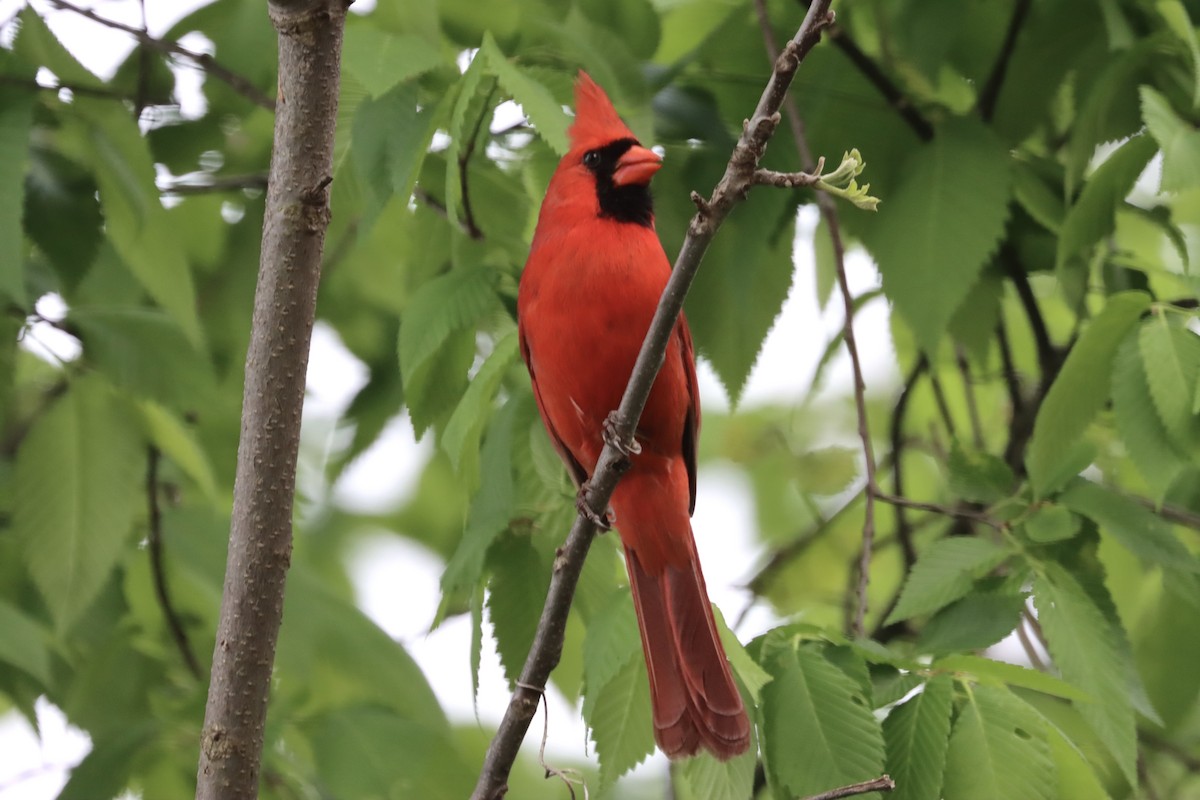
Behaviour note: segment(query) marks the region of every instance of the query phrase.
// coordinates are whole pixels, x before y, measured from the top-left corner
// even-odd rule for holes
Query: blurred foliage
[[[1195,263],[1200,256],[1200,5],[1194,0],[860,0],[838,4],[838,27],[802,66],[793,93],[818,156],[859,149],[881,208],[870,215],[839,201],[843,232],[878,264],[902,386],[868,385],[866,405],[882,490],[923,506],[878,506],[866,635],[847,636],[864,514],[864,481],[852,395],[823,383],[841,339],[793,343],[825,354],[811,394],[786,404],[706,414],[700,460],[737,471],[751,489],[762,565],[748,586],[785,624],[742,647],[728,634],[729,653],[754,711],[759,752],[724,765],[702,757],[671,770],[675,797],[788,798],[891,772],[900,798],[1195,798],[1200,750],[1200,360]],[[477,629],[471,665],[478,668],[483,620],[490,619],[506,676],[514,680],[532,636],[556,546],[573,516],[572,490],[540,426],[514,342],[515,294],[539,202],[564,143],[573,74],[582,67],[605,86],[637,135],[667,151],[655,188],[659,234],[673,254],[692,214],[689,191],[709,192],[770,69],[753,4],[736,0],[541,0],[380,2],[347,25],[320,321],[363,365],[364,382],[335,426],[313,420],[302,453],[297,537],[269,720],[262,792],[268,798],[464,797],[489,737],[471,721],[447,719],[415,661],[356,608],[344,554],[381,528],[420,543],[446,561],[438,619],[467,614]],[[273,114],[209,72],[199,107],[181,108],[179,78],[196,65],[138,45],[109,78],[90,73],[58,40],[38,10],[26,7],[3,28],[0,68],[0,704],[33,718],[33,700],[45,695],[94,741],[62,797],[189,797],[223,575],[246,348]],[[608,536],[596,542],[579,589],[556,686],[581,705],[595,745],[583,775],[599,796],[661,796],[662,787],[616,779],[652,750],[643,667],[617,549]],[[757,188],[717,236],[687,306],[697,346],[736,402],[793,281],[795,220],[812,193]],[[183,17],[165,36],[203,35],[218,62],[268,95],[275,89],[274,34],[262,5],[218,0]],[[333,488],[400,414],[437,445],[407,501],[364,514]],[[514,772],[511,797],[567,796],[527,755]],[[814,289],[823,305],[836,289],[825,223],[817,228]],[[797,150],[785,124],[767,152],[765,167],[797,170]],[[800,24],[802,3],[766,3],[780,41]],[[1016,630],[1030,655],[1024,667],[986,657]],[[73,343],[56,358],[37,345],[54,334]],[[165,575],[171,612],[157,593]]]

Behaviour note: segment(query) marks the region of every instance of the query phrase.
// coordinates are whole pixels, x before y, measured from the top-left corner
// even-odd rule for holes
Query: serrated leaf
[[[76,163],[62,156],[59,152],[34,146],[31,150],[30,168],[26,177],[25,192],[24,226],[29,237],[51,261],[64,288],[68,291],[76,286],[96,258],[103,234],[103,221],[95,182],[92,176]]]
[[[33,119],[33,93],[17,88],[0,88],[0,295],[5,295],[13,302],[23,305],[26,301],[25,291],[22,225],[26,181],[25,176],[30,164],[30,131]]]
[[[1110,796],[1097,776],[1095,771],[1074,743],[1069,740],[1057,727],[1050,725],[1046,727],[1050,754],[1058,777],[1058,797],[1074,800],[1110,800]]]
[[[1148,136],[1133,136],[1105,160],[1087,180],[1075,203],[1068,209],[1058,241],[1056,263],[1059,268],[1073,258],[1086,258],[1093,246],[1114,231],[1116,210],[1124,201],[1137,179],[1157,150],[1155,141]]]
[[[490,32],[485,31],[478,56],[486,57],[488,65],[504,88],[523,109],[533,123],[542,139],[560,156],[566,153],[569,147],[566,133],[569,121],[561,106],[545,86],[532,78],[508,59],[501,50]]]
[[[418,86],[414,83],[398,84],[380,96],[362,100],[354,114],[350,135],[350,153],[359,179],[367,196],[363,215],[372,222],[394,196],[407,202],[419,174],[437,125],[437,107],[418,105]]]
[[[881,709],[898,702],[919,686],[925,682],[925,677],[921,674],[888,667],[872,669],[872,694],[873,706],[877,709]]]
[[[512,536],[497,539],[488,550],[486,561],[491,577],[488,583],[487,610],[495,634],[497,650],[511,687],[518,679],[534,638],[550,579],[550,565],[543,562],[540,555],[527,536]]]
[[[771,681],[771,676],[752,658],[733,631],[729,629],[720,610],[713,605],[714,616],[720,639],[733,672],[748,692],[756,705],[760,702],[762,688]]]
[[[1112,371],[1111,394],[1116,427],[1132,461],[1157,498],[1161,498],[1186,465],[1186,459],[1168,433],[1155,409],[1143,365],[1137,334],[1127,336],[1118,348]]]
[[[1167,24],[1172,33],[1184,43],[1188,50],[1192,61],[1194,77],[1192,94],[1194,107],[1200,106],[1200,39],[1198,39],[1195,24],[1190,18],[1184,3],[1179,0],[1159,0],[1155,5],[1157,10]]]
[[[1010,160],[1001,142],[980,121],[957,120],[945,126],[934,140],[916,151],[906,164],[903,175],[864,238],[879,265],[885,291],[926,352],[934,353],[951,317],[977,279],[988,257],[995,250],[1007,219],[1010,194]]]
[[[26,6],[19,15],[20,29],[14,45],[14,51],[18,58],[30,67],[45,67],[55,75],[61,82],[101,89],[104,83],[81,64],[59,40],[39,14],[31,6]]]
[[[343,67],[375,97],[383,96],[396,85],[438,67],[444,62],[437,47],[424,37],[411,34],[390,34],[368,23],[347,24],[343,47]]]
[[[1014,664],[966,654],[954,654],[937,660],[931,665],[934,670],[945,670],[971,678],[974,682],[1024,688],[1064,699],[1091,702],[1091,695],[1053,675]]]
[[[1195,390],[1200,380],[1200,337],[1188,330],[1171,324],[1165,315],[1159,314],[1146,321],[1139,333],[1139,346],[1150,392],[1155,408],[1167,432],[1184,452],[1194,453],[1200,448],[1200,417],[1192,411]]]
[[[970,594],[941,610],[931,618],[922,631],[918,645],[920,652],[941,653],[984,649],[998,642],[1010,634],[1019,623],[1024,603],[1024,595],[999,592],[980,592]]]
[[[751,747],[745,752],[727,761],[720,761],[704,751],[694,757],[675,764],[672,773],[672,784],[677,800],[745,800],[753,795],[754,776],[757,763],[757,749],[752,742]]]
[[[1160,146],[1163,158],[1160,189],[1164,192],[1186,191],[1200,184],[1200,133],[1192,123],[1180,118],[1171,107],[1169,101],[1161,94],[1148,86],[1141,86],[1139,90],[1143,117],[1150,133]]]
[[[766,337],[790,291],[793,268],[792,258],[795,212],[790,198],[783,192],[751,192],[733,220],[713,240],[687,298],[686,309],[697,351],[709,360],[734,404],[738,401]],[[751,263],[756,266],[750,272],[743,267]]]
[[[1051,189],[1034,170],[1026,164],[1019,164],[1014,172],[1014,196],[1028,214],[1043,227],[1053,233],[1060,231],[1065,215],[1065,210],[1062,198]]]
[[[989,453],[965,450],[957,440],[953,442],[947,465],[949,473],[949,489],[963,500],[988,504],[994,503],[1011,495],[1015,484],[1015,478],[1012,471],[1002,459]]]
[[[1103,309],[1096,315],[1072,348],[1063,366],[1054,381],[1037,415],[1026,461],[1034,491],[1043,496],[1070,477],[1063,469],[1072,446],[1076,444],[1107,399],[1114,358],[1120,342],[1149,305],[1150,298],[1142,292],[1122,292],[1109,297]]]
[[[513,329],[497,342],[489,355],[471,381],[466,392],[455,409],[440,437],[439,444],[449,457],[453,468],[467,480],[473,490],[479,479],[480,441],[484,427],[492,415],[492,406],[503,377],[518,356],[518,336]]]
[[[972,689],[955,722],[947,753],[943,795],[946,800],[1054,800],[1055,778],[1044,726],[1035,711],[1005,689],[978,685]]]
[[[407,718],[386,709],[359,706],[336,709],[304,720],[301,727],[311,742],[316,773],[324,790],[337,797],[379,798],[428,798],[432,800],[450,800],[467,796],[472,786],[471,769],[446,732],[420,719]]]
[[[1089,481],[1078,479],[1070,484],[1060,496],[1060,502],[1077,513],[1089,518],[1131,552],[1146,562],[1185,572],[1200,573],[1200,561],[1173,533],[1172,526],[1156,514],[1127,497]]]
[[[1137,785],[1136,766],[1137,751],[1135,722],[1128,677],[1131,668],[1125,656],[1129,649],[1123,632],[1103,614],[1072,574],[1056,564],[1048,564],[1044,574],[1034,581],[1034,595],[1041,623],[1052,658],[1066,680],[1088,693],[1095,701],[1076,703],[1080,713],[1107,747],[1131,785]]]
[[[770,782],[778,792],[790,797],[802,797],[878,776],[883,768],[884,748],[881,728],[859,686],[815,650],[788,646],[774,650],[764,665],[774,679],[763,688],[761,737],[764,760]]]
[[[197,311],[193,279],[180,239],[174,235],[156,186],[154,163],[146,141],[125,108],[110,101],[76,97],[72,105],[78,111],[78,121],[71,126],[71,147],[78,147],[94,171],[99,189],[107,237],[125,264],[156,303],[171,315],[193,345],[199,347],[203,340]]]
[[[888,618],[889,624],[919,615],[932,613],[967,594],[975,580],[985,575],[1011,555],[1011,550],[986,539],[974,537],[948,537],[933,542],[922,552],[907,579],[896,606]]]
[[[1040,504],[1023,522],[1023,529],[1031,541],[1042,544],[1061,541],[1071,538],[1080,531],[1081,521],[1069,508],[1051,503]]]
[[[494,290],[499,276],[495,269],[483,268],[454,270],[425,283],[412,297],[402,318],[399,337],[399,354],[402,377],[406,385],[411,381],[414,375],[442,346],[453,333],[473,328],[485,314],[501,307]]]
[[[590,707],[590,716],[585,714],[600,763],[600,784],[602,789],[611,785],[620,776],[638,764],[654,750],[653,726],[649,692],[649,684],[644,661],[639,658],[632,658],[598,692]]]
[[[949,738],[953,695],[953,681],[947,676],[935,676],[925,685],[922,691],[891,711],[883,723],[883,734],[887,749],[886,772],[895,780],[896,788],[888,797],[892,800],[939,800]]]
[[[47,647],[48,635],[41,625],[18,608],[0,599],[0,662],[4,662],[22,670],[40,682],[43,687],[51,687],[50,655]]]
[[[608,601],[589,623],[583,646],[584,716],[589,719],[593,709],[603,690],[628,663],[641,655],[641,648],[637,622],[630,594],[622,589],[611,593]]]
[[[99,380],[80,380],[39,417],[22,442],[17,455],[14,480],[13,529],[22,546],[24,560],[53,617],[57,631],[63,633],[89,607],[119,559],[140,506],[145,452],[138,424],[125,404]]]

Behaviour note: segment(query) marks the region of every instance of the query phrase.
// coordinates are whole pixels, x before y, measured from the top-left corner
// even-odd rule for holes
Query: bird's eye
[[[599,151],[595,150],[585,153],[583,160],[583,164],[590,169],[593,169],[599,165],[601,158]]]

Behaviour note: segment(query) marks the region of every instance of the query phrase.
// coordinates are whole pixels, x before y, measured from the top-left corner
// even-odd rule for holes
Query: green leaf
[[[30,136],[33,119],[33,93],[15,88],[0,88],[0,296],[5,295],[12,301],[22,305],[26,302],[22,232],[22,219],[26,182],[25,177],[30,165]]]
[[[1184,3],[1179,0],[1157,0],[1156,8],[1173,34],[1182,41],[1187,48],[1191,57],[1194,75],[1192,95],[1193,99],[1193,107],[1200,106],[1200,40],[1198,40],[1195,24],[1190,18]]]
[[[1076,535],[1080,531],[1081,520],[1071,512],[1070,508],[1050,503],[1044,503],[1037,506],[1031,515],[1024,520],[1023,529],[1031,541],[1041,544],[1063,541]]]
[[[949,473],[949,489],[963,500],[988,504],[994,503],[1009,496],[1012,492],[1016,482],[1012,471],[1002,459],[989,453],[965,450],[956,439],[952,445],[947,465]]]
[[[155,183],[155,168],[149,149],[136,124],[123,106],[109,101],[78,97],[73,102],[79,120],[71,125],[72,145],[80,149],[93,169],[99,188],[107,236],[125,264],[157,304],[169,313],[194,346],[199,346],[202,340],[192,276],[180,239],[174,235]]]
[[[443,60],[437,47],[424,37],[411,34],[393,35],[365,22],[357,24],[347,24],[342,55],[344,69],[362,84],[373,97],[379,97],[390,91],[394,86],[442,65]]]
[[[944,800],[1050,800],[1054,798],[1055,778],[1043,723],[1035,711],[1005,689],[978,685],[972,689],[955,722],[947,753],[944,792]]]
[[[883,769],[884,747],[880,723],[874,716],[860,686],[815,650],[786,646],[773,651],[764,665],[774,679],[763,688],[761,736],[765,767],[770,781],[777,793],[790,797],[802,797],[878,776]]]
[[[1058,241],[1056,263],[1059,268],[1073,258],[1086,259],[1092,247],[1114,231],[1116,211],[1132,189],[1136,180],[1157,150],[1156,142],[1148,136],[1133,136],[1107,158],[1087,180],[1075,203],[1068,209]]]
[[[1179,118],[1164,96],[1149,86],[1143,86],[1139,88],[1143,117],[1150,133],[1160,146],[1163,158],[1160,189],[1164,192],[1186,191],[1200,185],[1200,133],[1192,122]]]
[[[95,182],[92,176],[80,166],[57,152],[34,146],[31,151],[31,162],[25,185],[24,227],[31,240],[51,261],[64,288],[69,290],[75,287],[96,258],[103,235],[103,221]]]
[[[483,430],[492,415],[492,407],[503,377],[518,357],[518,335],[512,330],[495,344],[493,351],[484,362],[470,383],[466,392],[451,416],[438,442],[449,457],[453,468],[469,482],[472,489],[479,480],[480,442]]]
[[[1159,314],[1146,321],[1139,333],[1139,345],[1150,392],[1160,419],[1172,439],[1186,452],[1194,453],[1200,450],[1200,416],[1193,412],[1194,396],[1200,377],[1200,337],[1185,328],[1172,325],[1165,315]]]
[[[600,789],[610,786],[620,776],[638,764],[655,749],[649,691],[649,684],[644,661],[637,657],[628,661],[613,678],[597,691],[596,698],[590,705],[591,715],[585,714],[600,763]]]
[[[584,716],[589,718],[602,691],[630,662],[642,654],[637,622],[630,594],[624,588],[610,593],[609,600],[604,606],[589,622],[583,645]]]
[[[107,731],[106,735],[94,737],[92,749],[72,771],[67,784],[57,796],[57,800],[94,800],[101,797],[115,797],[128,787],[136,760],[164,734],[158,722],[148,720]]]
[[[1092,698],[1089,694],[1059,678],[1050,674],[1018,665],[967,654],[954,654],[938,659],[930,666],[937,671],[945,670],[970,679],[975,682],[999,686],[1020,687],[1064,699],[1090,702]]]
[[[709,360],[734,404],[739,398],[767,335],[781,309],[792,284],[795,211],[790,198],[784,192],[752,192],[737,210],[734,224],[727,225],[712,242],[687,298],[686,309],[697,351]],[[755,264],[753,271],[745,269],[746,264]]]
[[[455,800],[470,795],[473,771],[444,729],[429,726],[425,720],[400,715],[385,709],[360,706],[336,709],[304,721],[302,727],[312,744],[312,752],[322,791],[333,797],[387,799],[421,798]]]
[[[832,495],[841,492],[857,477],[857,451],[843,447],[826,447],[801,453],[796,458],[796,477],[799,488],[803,491],[823,495]]]
[[[26,6],[19,15],[20,29],[14,47],[15,54],[25,64],[32,67],[44,67],[54,74],[60,82],[103,89],[104,83],[83,66],[58,39],[40,15],[31,6]]]
[[[122,308],[81,306],[70,310],[67,320],[77,329],[86,361],[99,370],[116,385],[132,393],[180,410],[195,412],[204,410],[217,389],[214,371],[208,359],[196,349],[173,319],[158,309],[132,307]]]
[[[1131,552],[1146,562],[1185,572],[1200,573],[1200,562],[1173,533],[1172,526],[1149,509],[1124,496],[1090,481],[1078,479],[1071,483],[1059,498],[1064,505],[1077,513],[1089,518]]]
[[[1161,498],[1186,466],[1187,460],[1179,448],[1179,443],[1172,440],[1156,410],[1150,391],[1139,347],[1139,335],[1129,334],[1119,346],[1113,366],[1111,393],[1116,427],[1132,461],[1157,498]]]
[[[1046,729],[1050,754],[1058,777],[1058,797],[1074,800],[1110,800],[1110,796],[1097,776],[1095,771],[1074,743],[1054,725],[1048,725]]]
[[[1013,554],[1009,549],[986,539],[974,537],[947,537],[933,542],[922,552],[907,579],[896,606],[888,618],[888,624],[936,611],[967,594],[977,578],[983,577]]]
[[[500,538],[493,543],[487,554],[487,565],[491,572],[487,602],[488,613],[495,634],[497,650],[510,685],[515,685],[532,644],[544,603],[551,576],[551,565],[544,563],[527,536],[511,535]]]
[[[490,32],[485,32],[477,57],[483,56],[503,87],[524,110],[542,138],[560,156],[566,153],[569,148],[566,132],[569,119],[558,102],[544,85],[530,77],[528,73],[519,68],[504,55]]]
[[[418,86],[414,83],[398,84],[382,95],[362,100],[354,114],[350,137],[350,152],[358,177],[368,196],[363,213],[367,220],[372,222],[394,196],[406,201],[412,193],[437,125],[439,115],[436,108],[418,105]]]
[[[735,633],[729,629],[719,609],[714,604],[713,609],[719,636],[733,671],[753,700],[756,706],[760,701],[762,688],[773,679],[750,655]]]
[[[922,349],[933,354],[956,308],[964,300],[1000,239],[1007,219],[1010,193],[1010,160],[1002,144],[982,123],[974,120],[956,120],[944,126],[933,141],[911,155],[897,186],[888,193],[887,202],[863,238],[878,262],[885,292],[914,333]]]
[[[118,561],[139,508],[144,474],[144,447],[137,422],[127,407],[106,385],[92,378],[78,381],[36,420],[21,444],[16,460],[13,507],[13,528],[22,545],[24,560],[61,634],[89,607]]]
[[[1040,620],[1053,660],[1065,679],[1089,694],[1095,701],[1077,703],[1080,713],[1107,747],[1131,785],[1137,785],[1136,764],[1136,731],[1128,677],[1131,669],[1126,657],[1128,646],[1123,633],[1096,605],[1072,574],[1056,564],[1048,564],[1044,575],[1034,580],[1034,594]]]
[[[36,621],[28,616],[20,609],[0,599],[0,660],[22,670],[40,682],[42,686],[49,688],[52,682],[50,667],[50,655],[47,646],[48,634]]]
[[[411,298],[402,319],[399,337],[399,354],[402,377],[406,385],[411,382],[418,369],[439,351],[453,333],[473,328],[487,313],[501,308],[494,289],[500,276],[494,269],[482,268],[454,270],[425,283]]]
[[[151,401],[145,401],[139,405],[148,440],[180,468],[197,486],[208,500],[216,504],[219,498],[214,473],[207,454],[193,432],[171,411]]]
[[[981,650],[995,644],[1011,633],[1019,623],[1024,604],[1024,595],[1001,592],[979,592],[973,593],[942,609],[927,623],[921,633],[919,644],[919,651],[934,653],[946,653],[958,651]]]
[[[1034,491],[1043,496],[1073,475],[1064,473],[1068,455],[1107,400],[1114,358],[1120,342],[1149,305],[1150,298],[1142,292],[1122,292],[1109,297],[1103,309],[1091,322],[1072,348],[1062,368],[1052,384],[1035,421],[1026,461]]]
[[[753,795],[754,774],[757,762],[757,748],[753,745],[745,752],[727,761],[720,761],[706,752],[674,764],[672,771],[672,787],[675,791],[676,800],[745,800]]]
[[[947,676],[935,676],[925,685],[922,691],[891,711],[883,723],[883,733],[887,748],[886,772],[895,780],[896,788],[888,797],[892,800],[939,800],[949,739],[953,693],[953,681]]]

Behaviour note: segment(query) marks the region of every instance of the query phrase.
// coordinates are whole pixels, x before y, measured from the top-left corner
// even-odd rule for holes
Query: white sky
[[[403,643],[420,665],[450,717],[464,723],[475,719],[469,670],[470,622],[460,617],[427,634],[439,597],[440,559],[409,540],[382,531],[357,547],[350,560],[360,607],[388,633]],[[841,303],[836,297],[825,314],[816,305],[810,240],[817,216],[811,207],[801,213],[797,236],[796,269],[791,293],[745,389],[743,407],[795,400],[807,391],[820,354],[841,323]],[[753,538],[753,507],[745,480],[736,470],[713,468],[701,470],[694,527],[710,593],[729,621],[737,620],[750,600],[739,587],[753,572],[760,555]],[[68,726],[60,711],[44,699],[38,702],[40,736],[16,713],[0,716],[0,800],[50,800],[58,795],[69,771],[91,748],[86,735]],[[391,423],[377,443],[352,466],[336,488],[338,501],[355,508],[390,508],[410,492],[433,447],[430,437],[417,444],[407,417]],[[318,325],[313,341],[305,419],[318,423],[338,418],[366,376],[328,327]],[[51,27],[90,69],[108,75],[133,46],[128,36],[64,12],[52,12]],[[859,313],[857,327],[868,383],[874,388],[897,380],[884,303],[875,299]],[[585,729],[577,711],[552,692],[550,753],[585,759]],[[479,719],[488,726],[499,721],[509,696],[493,647],[484,652],[478,704]],[[147,0],[150,33],[159,35],[199,3],[190,0]],[[856,295],[878,285],[878,274],[863,253],[853,253],[848,264],[852,289]],[[702,405],[706,410],[728,408],[725,396],[709,365],[700,362]],[[136,1],[114,0],[93,5],[107,17],[140,25]],[[848,359],[841,355],[828,372],[825,385],[835,392],[846,392],[851,384]],[[770,614],[758,610],[746,616],[737,632],[744,641],[773,624]],[[10,18],[21,5],[20,0],[0,0],[0,21]],[[665,760],[658,755],[638,770],[665,770]],[[186,68],[185,82],[198,86],[201,76]],[[185,41],[194,50],[206,46],[201,36]],[[53,344],[53,332],[38,330],[35,337]],[[541,737],[541,719],[531,727],[531,737]],[[48,4],[38,0],[31,4],[44,13]]]

